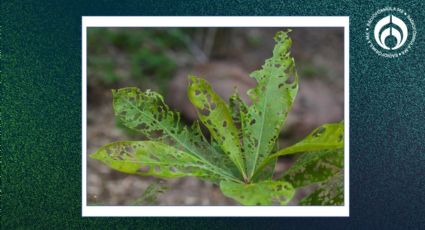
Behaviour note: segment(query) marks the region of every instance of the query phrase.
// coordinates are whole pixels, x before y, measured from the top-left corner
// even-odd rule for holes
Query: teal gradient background
[[[374,2],[354,1],[257,1],[110,1],[5,1],[1,2],[1,177],[1,203],[2,229],[131,229],[205,229],[278,229],[301,228],[370,229],[413,229],[425,226],[425,55],[425,24],[425,1],[379,1]],[[322,16],[350,16],[350,218],[345,218],[81,218],[81,16],[144,16],[163,15],[226,15]],[[408,54],[395,59],[386,59],[375,54],[367,45],[365,31],[367,21],[374,12],[386,6],[400,7],[413,17],[417,28],[416,42]]]

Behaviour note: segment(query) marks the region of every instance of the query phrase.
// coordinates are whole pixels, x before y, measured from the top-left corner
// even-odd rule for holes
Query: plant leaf
[[[344,126],[343,121],[336,123],[325,124],[317,128],[301,141],[289,147],[283,149],[273,154],[268,156],[263,162],[258,165],[258,171],[260,171],[267,165],[269,161],[273,160],[278,157],[281,156],[303,152],[313,152],[330,149],[339,149],[344,147]]]
[[[319,188],[309,195],[300,201],[300,205],[318,205],[322,206],[329,205],[327,206],[334,205],[344,205],[344,173],[340,173],[326,181],[322,183],[320,183]]]
[[[207,127],[215,141],[219,144],[221,148],[237,167],[244,178],[246,178],[244,163],[241,152],[241,147],[238,132],[238,130],[233,122],[231,114],[225,101],[213,91],[212,87],[203,79],[192,76],[188,91],[188,96],[193,105],[195,106],[198,112],[198,115],[203,124]]]
[[[224,195],[234,199],[240,203],[244,205],[271,205],[276,204],[285,205],[291,200],[294,195],[295,191],[291,184],[287,182],[282,181],[278,181],[266,180],[268,181],[263,181],[253,184],[246,184],[236,183],[228,181],[222,181],[220,184],[220,188]]]
[[[301,152],[314,151],[329,149],[336,149],[344,147],[344,123],[342,122],[337,123],[325,124],[317,128],[301,141],[291,146],[281,150],[275,154],[271,155],[272,158],[280,156],[285,155]]]
[[[286,171],[282,177],[282,180],[289,182],[296,188],[303,187],[315,183],[319,182],[324,181],[337,174],[341,171],[343,167],[344,159],[343,149],[336,150],[328,150],[317,152],[310,152],[302,154],[290,168]]]
[[[232,116],[232,118],[235,124],[238,128],[241,128],[242,124],[242,120],[246,117],[243,115],[247,113],[247,106],[244,102],[240,97],[240,96],[236,91],[229,99],[229,106]],[[264,180],[268,180],[272,179],[276,163],[276,160],[272,161],[271,161],[260,171],[259,171],[257,175],[250,180],[254,182]],[[243,138],[243,133],[239,131],[239,138],[242,142]],[[243,154],[244,153],[244,149],[242,149]]]
[[[158,197],[159,196],[164,193],[168,188],[164,183],[163,185],[163,181],[155,181],[152,183],[147,187],[142,195],[131,203],[131,205],[157,205],[159,204]]]
[[[115,114],[127,127],[143,134],[153,140],[158,140],[165,141],[175,147],[195,157],[204,163],[206,167],[219,173],[223,178],[228,180],[239,181],[240,179],[232,173],[233,163],[223,154],[207,142],[200,129],[199,124],[195,122],[193,126],[190,128],[180,123],[180,117],[178,113],[171,112],[164,102],[162,96],[154,92],[150,91],[143,92],[137,88],[125,88],[113,91],[114,101],[113,103]]]
[[[162,143],[153,141],[122,141],[120,142],[113,142],[102,147],[95,153],[90,155],[90,157],[101,161],[113,169],[123,172],[133,174],[138,174],[144,176],[154,176],[164,178],[169,178],[185,176],[194,176],[203,178],[209,180],[217,181],[223,178],[222,176],[212,168],[204,164],[204,162],[198,158],[192,155]]]
[[[295,63],[289,52],[292,42],[285,32],[278,32],[275,37],[276,44],[273,51],[273,56],[265,61],[265,63],[260,70],[253,72],[250,76],[256,79],[257,83],[256,87],[247,92],[254,104],[248,108],[247,113],[242,115],[243,144],[246,151],[246,161],[248,174],[251,179],[255,171],[257,164],[269,155],[273,147],[298,91],[298,77],[295,70]]]
[[[240,129],[242,128],[242,120],[247,112],[247,106],[240,96],[237,92],[235,92],[230,96],[229,101],[229,108],[232,118],[233,122],[238,129],[238,137],[241,142],[243,138],[243,134]]]

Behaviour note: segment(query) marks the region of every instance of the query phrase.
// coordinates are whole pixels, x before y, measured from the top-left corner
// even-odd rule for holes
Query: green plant
[[[155,181],[148,186],[142,195],[131,203],[131,205],[157,205],[159,204],[158,199],[158,195],[162,194],[163,193],[167,190],[167,186],[162,183],[164,181],[159,180]]]
[[[176,67],[174,60],[170,57],[170,53],[182,51],[186,50],[186,41],[188,37],[189,30],[180,28],[156,29],[158,28],[90,28],[88,31],[88,65],[89,84],[95,86],[99,85],[109,86],[116,85],[127,79],[132,79],[138,82],[149,81],[154,83],[158,87],[158,91],[163,92],[166,90],[166,86]]]
[[[169,110],[160,94],[148,90],[144,92],[136,88],[125,88],[113,91],[115,115],[128,127],[149,137],[152,141],[127,141],[115,142],[104,146],[90,156],[101,161],[114,169],[127,173],[166,178],[193,176],[218,184],[223,193],[244,205],[258,205],[287,204],[294,196],[296,189],[318,183],[318,189],[300,202],[304,205],[340,205],[343,201],[343,156],[344,128],[343,123],[326,124],[316,129],[303,140],[291,146],[272,153],[281,129],[298,91],[298,77],[295,70],[295,63],[289,52],[292,42],[285,32],[278,32],[275,37],[276,44],[271,58],[267,59],[261,69],[253,72],[250,76],[257,80],[257,86],[248,92],[253,105],[246,105],[236,92],[230,99],[228,104],[214,92],[210,85],[205,80],[192,76],[188,91],[189,98],[198,111],[200,121],[210,131],[211,141],[206,139],[200,129],[200,123],[196,122],[190,127],[181,124],[179,114]],[[298,153],[302,153],[291,168],[279,178],[272,179],[277,157]]]

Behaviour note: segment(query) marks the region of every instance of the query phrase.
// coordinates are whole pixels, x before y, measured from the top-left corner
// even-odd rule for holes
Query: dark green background
[[[425,227],[425,102],[424,49],[425,1],[386,1],[365,3],[342,1],[323,1],[315,4],[310,1],[207,1],[179,1],[173,2],[157,1],[98,1],[89,3],[74,1],[65,2],[53,1],[10,1],[2,0],[1,5],[2,26],[1,31],[1,170],[2,193],[1,200],[2,229],[37,229],[41,228],[64,229],[101,228],[124,229],[129,228],[158,229],[190,228],[201,229],[208,227],[212,229],[233,228],[237,229],[280,228],[314,228],[391,229],[396,228],[409,229]],[[350,208],[350,218],[81,218],[81,19],[83,15],[249,15],[299,16],[304,15],[350,15]],[[415,20],[417,29],[417,40],[409,53],[397,59],[387,59],[376,55],[367,45],[365,38],[365,27],[368,19],[375,11],[386,6],[401,7]]]

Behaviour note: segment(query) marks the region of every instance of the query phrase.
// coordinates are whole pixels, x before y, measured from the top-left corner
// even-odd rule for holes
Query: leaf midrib
[[[256,163],[258,159],[260,148],[261,144],[262,146],[263,131],[265,119],[266,108],[268,100],[269,92],[271,91],[267,90],[266,90],[266,94],[265,101],[264,105],[262,109],[262,121],[260,132],[259,141],[256,152],[254,153],[255,155],[254,161],[252,166],[252,170],[250,173],[250,180],[254,174],[256,166]],[[271,81],[271,77],[267,78],[266,89],[270,82]]]

